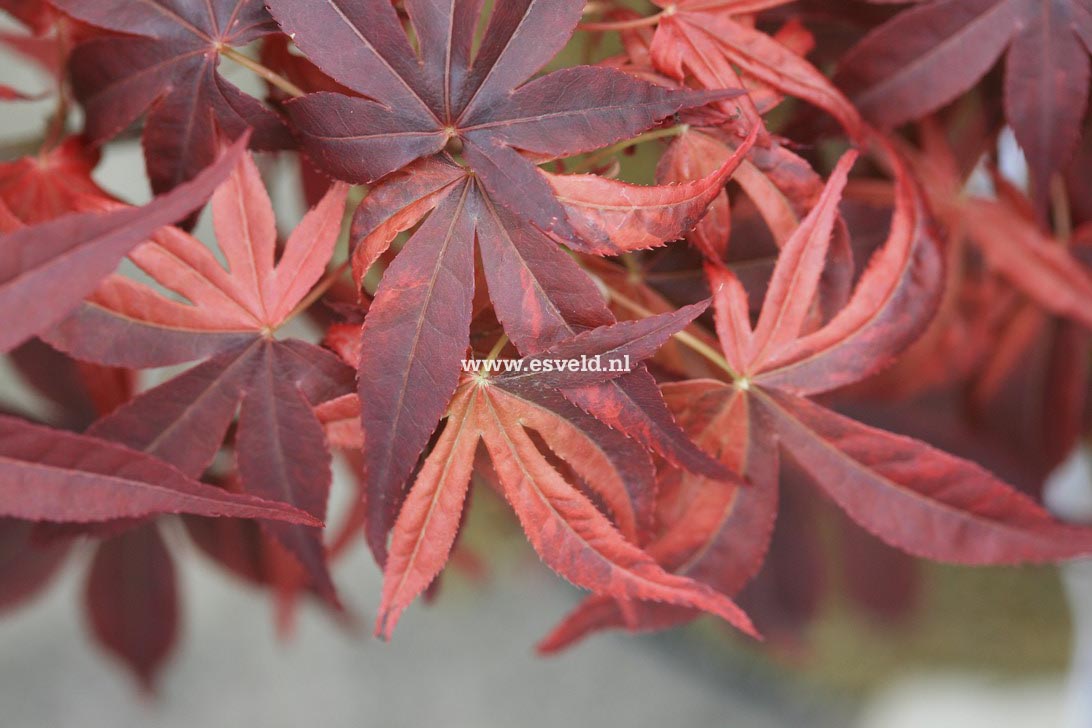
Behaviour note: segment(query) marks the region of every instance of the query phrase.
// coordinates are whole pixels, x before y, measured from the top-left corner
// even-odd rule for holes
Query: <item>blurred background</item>
[[[449,570],[435,604],[413,606],[389,645],[370,638],[371,620],[379,594],[380,574],[360,543],[336,564],[335,575],[350,615],[338,620],[312,602],[303,604],[291,629],[282,624],[267,596],[231,577],[198,552],[175,521],[164,526],[179,569],[182,631],[176,653],[162,673],[155,694],[146,694],[124,668],[90,640],[82,605],[89,553],[77,549],[46,594],[0,617],[0,725],[10,728],[169,726],[512,726],[575,725],[900,728],[1092,726],[1086,672],[1092,664],[1092,567],[985,569],[943,567],[888,555],[854,532],[825,504],[804,494],[787,513],[816,537],[780,558],[775,577],[758,580],[743,601],[767,615],[769,643],[757,646],[707,618],[687,628],[652,636],[599,634],[555,657],[538,657],[533,647],[581,597],[538,562],[506,508],[487,489],[478,488],[460,565]],[[137,142],[111,143],[95,177],[104,188],[137,204],[150,198]],[[1092,516],[1092,471],[1087,454],[1077,454],[1052,478],[1047,495],[1055,510],[1077,520]],[[18,141],[38,134],[51,102],[4,104],[0,111],[5,160],[21,152]],[[298,220],[300,196],[288,162],[267,165],[284,230]],[[45,407],[6,362],[0,364],[0,406],[32,413]],[[0,52],[2,82],[31,89],[42,80]],[[225,67],[226,75],[242,87],[253,86],[253,77],[238,67]],[[344,502],[351,489],[342,463],[333,497]],[[203,218],[196,234],[209,241],[209,221]],[[866,565],[854,568],[854,556],[870,552]]]

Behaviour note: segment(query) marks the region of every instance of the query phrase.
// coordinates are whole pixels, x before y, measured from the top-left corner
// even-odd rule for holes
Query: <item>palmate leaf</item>
[[[628,602],[634,599],[653,600],[711,611],[753,634],[748,618],[727,598],[684,577],[670,575],[634,543],[628,493],[619,489],[621,475],[594,445],[595,441],[571,429],[558,431],[557,405],[549,403],[558,391],[569,397],[569,386],[585,387],[592,381],[619,375],[605,371],[528,374],[526,370],[494,376],[468,375],[454,396],[444,429],[403,504],[394,527],[376,632],[389,637],[400,614],[433,580],[445,565],[457,532],[479,441],[485,444],[503,494],[516,512],[533,547],[547,565],[578,586]],[[641,360],[702,311],[707,303],[639,321],[604,326],[567,339],[541,355],[565,359],[582,354]],[[529,435],[534,430],[556,456],[561,457],[610,508],[624,531],[620,531],[578,487],[568,481]],[[534,357],[523,359],[525,368]]]
[[[528,405],[522,419],[538,430],[546,430],[551,433],[550,446],[564,461],[580,463],[589,470],[588,481],[599,484],[596,489],[619,529],[628,538],[637,542],[649,529],[653,518],[654,475],[651,458],[645,448],[636,441],[591,416],[556,391],[539,388],[524,388],[521,393]],[[333,447],[356,451],[363,447],[359,398],[354,394],[332,400],[317,407],[316,412],[323,424],[329,441]],[[366,508],[361,515],[354,514],[362,527],[366,520]]]
[[[65,317],[115,268],[129,251],[159,228],[177,221],[202,206],[217,184],[226,178],[245,148],[247,137],[245,133],[228,151],[191,181],[139,208],[115,209],[109,212],[68,214],[41,224],[19,228],[19,223],[4,205],[0,205],[0,229],[15,229],[0,238],[0,315],[6,323],[0,333],[0,351],[6,352],[35,334],[39,334]]]
[[[741,22],[748,15],[785,4],[785,0],[683,0],[679,2],[655,0],[656,5],[669,11],[661,15],[649,49],[651,60],[660,71],[676,79],[693,76],[703,88],[720,88],[741,86],[740,73],[785,94],[805,100],[826,111],[839,121],[851,138],[859,138],[863,129],[861,119],[856,109],[822,73],[794,51],[753,27],[753,23]],[[750,110],[755,122],[760,120],[759,111],[750,99],[745,98],[739,103]]]
[[[470,39],[481,9],[475,3],[409,4],[407,9],[423,49],[420,63],[392,9],[385,2],[305,3],[288,0],[270,3],[273,14],[306,54],[338,82],[371,99],[316,93],[288,105],[311,157],[339,178],[368,182],[402,169],[370,193],[354,219],[354,271],[359,279],[397,233],[431,213],[386,272],[365,321],[359,366],[369,510],[369,544],[381,562],[405,481],[454,391],[470,325],[475,236],[489,262],[511,252],[518,237],[524,255],[544,256],[554,266],[554,237],[576,248],[614,252],[663,243],[695,223],[705,190],[721,185],[726,174],[678,194],[679,201],[651,214],[637,205],[609,220],[602,210],[575,210],[561,201],[544,176],[518,150],[548,157],[584,152],[641,131],[676,110],[730,94],[672,91],[605,69],[572,69],[523,83],[565,43],[580,15],[580,2],[508,2],[491,15],[481,49],[472,60]],[[562,271],[548,271],[551,301],[514,299],[515,289],[489,285],[501,318],[525,354],[554,337],[612,321],[580,269],[571,264]],[[703,468],[712,466],[674,427],[648,379],[638,376],[620,409],[629,421],[617,423],[651,446]],[[459,141],[468,170],[441,153],[453,138]],[[621,219],[645,214],[655,225]],[[579,96],[566,93],[576,83],[587,92]],[[579,192],[580,180],[557,182]],[[535,309],[541,304],[553,309],[545,315]],[[637,404],[650,401],[651,415]]]
[[[734,373],[734,383],[696,381],[677,385],[689,407],[706,412],[696,420],[698,442],[734,462],[735,471],[748,479],[750,490],[764,490],[769,504],[777,487],[777,464],[760,465],[779,449],[803,474],[862,527],[890,545],[917,556],[961,564],[1003,564],[1053,561],[1080,556],[1092,550],[1092,531],[1056,522],[1042,507],[979,466],[913,440],[863,425],[805,399],[863,378],[887,365],[923,328],[939,293],[938,250],[929,238],[916,192],[896,157],[896,207],[889,238],[870,263],[846,307],[823,327],[806,334],[803,325],[815,298],[831,234],[832,216],[854,156],[851,152],[839,162],[822,197],[781,251],[757,322],[752,328],[745,293],[735,276],[725,268],[710,267],[722,350]],[[665,565],[734,596],[761,559],[764,540],[753,535],[754,515],[744,517],[735,534],[698,525],[725,509],[703,509],[705,520],[690,513],[666,524],[647,549]],[[643,604],[632,618],[602,598],[589,600],[539,646],[553,651],[598,628],[659,629],[693,617],[684,612]],[[717,548],[722,538],[732,539],[738,550],[725,554]],[[712,441],[700,424],[719,416]],[[907,303],[910,296],[923,301],[915,310]]]
[[[527,81],[569,40],[583,7],[577,0],[525,0],[499,5],[490,16],[477,54],[470,53],[483,6],[476,2],[407,3],[406,9],[421,50],[415,52],[394,9],[384,0],[308,3],[297,0],[274,0],[269,7],[282,28],[321,70],[365,99],[321,92],[287,104],[309,156],[334,176],[359,183],[385,178],[363,203],[354,221],[354,270],[359,278],[396,235],[434,208],[386,271],[364,324],[359,372],[371,548],[382,564],[388,533],[400,506],[404,484],[458,383],[458,363],[468,343],[477,238],[497,315],[522,353],[532,353],[580,330],[613,321],[588,278],[555,247],[558,240],[578,249],[620,252],[678,237],[697,221],[703,190],[692,189],[659,213],[632,207],[622,221],[576,203],[567,206],[526,154],[546,158],[582,153],[636,134],[678,110],[739,93],[664,88],[606,68],[575,67]],[[648,375],[638,371],[627,384],[613,384],[619,419],[611,423],[674,460],[716,471],[719,467],[686,441],[667,413]],[[523,297],[499,279],[512,264],[519,278],[549,277],[529,284],[531,295]],[[445,151],[461,152],[462,167]],[[560,182],[579,192],[580,180]],[[721,186],[728,172],[705,185]]]
[[[53,219],[62,214],[79,210],[81,200],[88,197],[106,197],[106,193],[93,181],[91,174],[99,159],[100,152],[89,147],[82,137],[70,137],[52,149],[38,155],[0,163],[0,199],[10,212],[23,223],[31,225]]]
[[[928,306],[914,317],[903,301],[910,291],[927,300],[937,295],[918,288],[940,277],[927,269],[936,265],[936,253],[916,222],[907,182],[902,181],[890,238],[865,273],[846,308],[822,329],[794,340],[781,332],[796,330],[802,311],[798,302],[813,297],[818,276],[816,262],[802,264],[813,249],[823,247],[823,235],[817,228],[785,245],[755,329],[739,314],[739,299],[728,278],[722,291],[717,321],[726,357],[738,368],[739,380],[764,426],[777,434],[784,451],[859,524],[898,548],[931,558],[962,563],[1006,563],[1064,558],[1084,552],[1090,545],[1082,530],[1054,523],[1045,511],[975,465],[931,449],[927,445],[860,426],[801,398],[855,381],[883,366],[909,342],[927,319]],[[897,511],[903,527],[894,528],[890,519]],[[832,187],[840,180],[836,171]]]
[[[373,192],[358,209],[353,230],[364,238],[357,248],[373,260],[399,229],[410,226],[432,206],[437,207],[411,237],[385,273],[364,323],[361,347],[359,391],[363,419],[365,468],[369,490],[369,544],[382,562],[387,536],[401,502],[401,487],[444,410],[458,380],[459,362],[467,348],[473,295],[473,252],[476,239],[495,312],[518,349],[534,354],[585,329],[614,322],[593,281],[543,233],[520,222],[504,208],[494,204],[478,183],[447,161],[425,162],[416,174],[397,177]],[[724,475],[720,468],[692,445],[673,422],[647,372],[640,368],[625,377],[573,393],[574,401],[653,450],[678,463],[714,475]],[[684,186],[665,223],[680,233],[693,214],[687,200],[694,193]],[[638,226],[621,225],[612,229],[639,231]],[[353,263],[356,270],[366,269],[368,264]],[[398,206],[375,208],[395,200]],[[646,240],[647,233],[633,233]]]
[[[272,336],[324,273],[339,233],[347,187],[335,184],[320,203],[304,216],[275,262],[276,234],[272,207],[253,160],[243,156],[229,180],[212,196],[213,222],[227,268],[204,245],[178,229],[164,229],[130,255],[133,262],[165,288],[184,297],[185,303],[168,298],[147,285],[119,275],[111,276],[79,310],[46,336],[51,343],[79,358],[111,365],[141,368],[205,360],[135,399],[96,423],[90,432],[150,453],[197,477],[212,463],[237,412],[236,457],[245,492],[291,503],[322,521],[330,483],[330,456],[313,406],[352,389],[353,372],[329,351],[294,339],[279,341]],[[298,558],[326,597],[334,597],[319,530],[269,525],[265,528]]]
[[[696,106],[731,93],[665,89],[609,69],[581,67],[567,69],[527,82],[567,41],[580,17],[581,3],[575,0],[523,0],[505,4],[492,14],[478,53],[470,58],[472,37],[482,10],[480,3],[451,0],[437,5],[411,1],[406,9],[422,46],[420,63],[392,7],[380,0],[308,3],[297,0],[276,0],[269,5],[279,23],[311,60],[338,82],[368,98],[319,93],[291,102],[288,107],[310,157],[335,176],[352,182],[372,182],[421,158],[438,153],[455,138],[488,195],[523,219],[568,241],[577,238],[535,165],[515,150],[550,156],[576,155],[633,135],[683,107]]]
[[[55,7],[77,19],[125,36],[94,38],[79,45],[71,57],[70,70],[73,87],[87,114],[85,132],[94,143],[102,143],[121,132],[146,113],[143,140],[148,175],[155,192],[165,192],[190,179],[215,157],[221,135],[236,139],[248,128],[252,129],[251,143],[260,150],[291,147],[292,137],[278,115],[225,80],[217,71],[222,46],[243,46],[277,30],[260,0],[215,0],[205,3],[168,0],[84,2],[80,0],[56,0]]]
[[[872,31],[842,59],[836,81],[846,90],[866,118],[882,126],[891,127],[934,111],[971,88],[1006,52],[1004,110],[1030,165],[1037,204],[1045,208],[1052,176],[1066,164],[1077,143],[1089,93],[1092,40],[1092,11],[1083,0],[937,0],[913,6]]]
[[[643,548],[667,570],[696,580],[726,595],[736,595],[756,575],[765,558],[779,504],[777,482],[779,469],[777,445],[757,427],[746,396],[712,379],[664,384],[665,398],[686,430],[700,445],[743,478],[717,482],[686,472],[667,471],[659,484],[658,533]],[[701,614],[694,609],[655,603],[638,603],[627,607],[637,618],[627,617],[616,600],[608,596],[591,596],[537,645],[540,652],[554,653],[598,629],[628,627],[637,630],[658,630],[685,623]],[[771,484],[775,487],[756,487],[752,484]]]

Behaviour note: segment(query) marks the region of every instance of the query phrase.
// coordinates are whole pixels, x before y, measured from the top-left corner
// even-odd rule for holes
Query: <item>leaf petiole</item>
[[[654,26],[659,22],[662,17],[673,14],[666,9],[653,15],[621,21],[611,21],[585,22],[581,23],[577,26],[579,30],[596,32],[619,31]]]
[[[497,359],[501,352],[507,344],[509,340],[507,334],[502,334],[489,352],[485,360],[488,361],[493,361]]]
[[[712,347],[686,331],[682,330],[675,333],[674,337],[681,343],[703,356],[730,375],[733,380],[740,380],[741,376],[733,369],[723,355]],[[653,312],[609,286],[605,286],[611,300],[616,302],[634,313],[643,317],[655,316]]]
[[[604,163],[612,157],[622,151],[633,146],[650,141],[682,135],[691,129],[688,124],[679,124],[671,126],[652,130],[604,148],[592,154],[577,164],[570,170],[571,174],[586,173]]]
[[[1056,173],[1051,182],[1050,192],[1053,223],[1057,239],[1068,243],[1073,233],[1072,216],[1064,178]]]
[[[228,46],[222,46],[218,49],[221,55],[228,58],[253,72],[271,84],[292,97],[300,97],[306,94],[304,90],[276,72],[242,53]]]
[[[350,267],[350,261],[346,260],[328,273],[292,310],[284,319],[280,325],[282,325],[306,310],[323,296],[338,280]]]

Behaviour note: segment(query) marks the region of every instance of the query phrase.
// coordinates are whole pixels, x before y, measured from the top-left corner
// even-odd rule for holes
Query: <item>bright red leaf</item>
[[[139,208],[116,209],[102,213],[69,214],[42,224],[18,229],[0,238],[0,313],[7,321],[0,335],[0,351],[6,351],[61,320],[115,268],[127,253],[158,229],[182,218],[201,206],[218,183],[226,177],[239,158],[246,143],[246,135],[193,180]],[[37,305],[43,300],[49,301],[49,306]]]
[[[401,612],[433,581],[445,564],[456,535],[479,441],[485,444],[504,495],[517,514],[530,541],[544,562],[569,581],[600,594],[623,600],[647,599],[702,609],[716,614],[753,634],[748,618],[728,599],[684,577],[670,575],[612,524],[588,497],[564,477],[530,435],[532,430],[607,504],[626,504],[626,494],[617,492],[618,480],[608,461],[580,455],[597,452],[587,434],[557,429],[549,408],[542,407],[550,392],[616,376],[606,372],[545,372],[530,374],[523,371],[490,376],[480,373],[466,376],[453,400],[443,432],[425,462],[399,513],[392,538],[376,632],[389,636]],[[677,313],[597,328],[560,343],[540,356],[565,360],[582,355],[642,360],[702,310],[703,306],[684,308]],[[621,505],[619,523],[632,523]],[[527,368],[535,356],[521,360]]]

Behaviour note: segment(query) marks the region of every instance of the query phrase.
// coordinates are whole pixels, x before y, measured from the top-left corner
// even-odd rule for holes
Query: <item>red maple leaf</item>
[[[662,315],[595,328],[563,341],[538,354],[520,360],[521,370],[492,376],[483,370],[465,377],[451,404],[446,425],[419,473],[401,509],[393,531],[376,631],[389,637],[401,612],[434,580],[446,562],[457,533],[479,441],[487,448],[500,489],[518,516],[530,542],[544,562],[572,583],[622,601],[645,599],[703,609],[720,615],[745,631],[753,633],[749,620],[730,600],[689,579],[670,575],[636,545],[641,506],[633,502],[645,494],[629,490],[617,457],[606,454],[613,444],[572,413],[571,391],[616,376],[604,371],[532,371],[532,362],[576,361],[583,357],[638,361],[651,355],[659,345],[705,309],[707,302]],[[615,518],[616,527],[550,459],[559,458]]]
[[[678,80],[693,75],[704,89],[743,86],[740,73],[784,94],[803,99],[825,110],[838,120],[851,138],[859,138],[862,132],[862,123],[857,110],[827,78],[799,54],[777,40],[754,27],[754,13],[786,4],[787,0],[655,0],[655,4],[662,8],[649,50],[651,60],[658,69]],[[754,121],[761,120],[758,107],[744,100]]]
[[[82,137],[70,137],[55,147],[36,155],[0,163],[0,201],[14,217],[22,223],[31,225],[53,219],[65,213],[86,209],[87,200],[109,196],[93,180],[91,174],[100,157],[99,151],[89,147]],[[0,230],[6,227],[0,221]]]
[[[147,170],[154,192],[164,192],[191,178],[216,157],[221,133],[234,141],[249,127],[253,146],[262,150],[291,147],[291,135],[278,115],[224,79],[216,70],[224,48],[245,45],[277,30],[260,0],[220,0],[196,4],[182,0],[83,2],[79,0],[56,0],[55,6],[78,20],[125,35],[96,38],[80,44],[72,54],[70,69],[74,90],[86,113],[85,133],[93,143],[102,143],[126,129],[146,113],[143,140]]]
[[[1004,110],[1031,167],[1037,203],[1045,205],[1053,174],[1063,167],[1076,146],[1089,92],[1092,45],[1092,11],[1083,0],[939,0],[919,3],[873,30],[841,60],[837,81],[850,95],[863,114],[873,122],[887,128],[920,117],[941,107],[972,87],[1006,51]]]
[[[245,147],[246,134],[226,152],[188,183],[160,196],[143,206],[66,215],[27,227],[0,201],[0,231],[11,231],[0,237],[0,314],[7,320],[0,334],[0,351],[6,352],[63,319],[114,270],[128,252],[160,227],[177,221],[202,206],[217,184],[226,177]],[[31,207],[26,214],[41,215],[42,211]]]
[[[613,321],[592,283],[553,242],[558,238],[579,249],[618,252],[677,237],[698,219],[690,192],[659,213],[654,229],[629,217],[606,226],[603,211],[566,204],[554,190],[560,183],[579,193],[581,180],[550,183],[525,154],[539,158],[578,154],[633,135],[683,107],[699,105],[732,94],[663,88],[608,68],[570,68],[526,81],[567,42],[581,13],[582,2],[530,0],[503,4],[491,16],[478,53],[471,58],[471,38],[482,11],[478,4],[406,4],[421,50],[419,60],[394,9],[384,0],[353,3],[278,0],[269,5],[281,26],[323,71],[364,98],[327,93],[312,94],[288,104],[289,113],[302,134],[304,148],[319,165],[341,179],[365,183],[384,178],[357,211],[351,237],[357,244],[353,269],[361,276],[398,233],[428,215],[385,273],[363,326],[359,384],[365,442],[369,542],[380,563],[384,560],[387,536],[401,502],[403,486],[458,383],[458,362],[467,348],[474,290],[474,247],[477,240],[496,314],[520,351],[531,354],[583,329]],[[641,370],[588,391],[585,405],[614,415],[610,423],[652,448],[691,467],[719,473],[719,467],[690,444],[670,418],[648,374]],[[710,198],[731,170],[704,180]]]
[[[154,454],[196,478],[211,464],[239,410],[239,424],[235,438],[236,457],[245,492],[292,503],[320,520],[324,518],[330,479],[330,455],[312,406],[352,388],[353,372],[330,352],[295,339],[276,340],[273,333],[295,315],[297,307],[324,274],[341,227],[346,186],[338,184],[303,218],[275,262],[277,236],[271,204],[253,161],[246,156],[212,198],[213,219],[227,268],[201,243],[179,229],[166,228],[131,253],[130,258],[163,287],[184,297],[185,303],[167,297],[147,285],[115,274],[75,313],[46,336],[53,345],[79,358],[109,365],[142,368],[205,360],[190,370],[141,395],[96,423],[90,432]],[[268,526],[269,532],[297,557],[326,597],[333,597],[321,535],[316,528]]]
[[[1038,504],[977,465],[909,438],[871,428],[816,404],[807,398],[858,381],[887,366],[920,332],[932,313],[940,283],[938,251],[927,234],[920,204],[904,169],[896,178],[896,207],[889,239],[875,255],[844,309],[826,324],[808,333],[805,325],[816,298],[841,192],[856,155],[848,152],[832,174],[820,201],[781,250],[757,322],[752,327],[746,294],[735,275],[721,266],[709,266],[717,317],[717,329],[731,382],[699,380],[666,386],[667,396],[681,407],[694,437],[748,482],[743,486],[705,482],[689,473],[666,496],[678,501],[674,516],[646,549],[668,568],[733,595],[756,574],[764,556],[776,507],[779,452],[790,458],[802,474],[865,529],[887,543],[916,556],[963,564],[1003,564],[1051,561],[1079,556],[1092,549],[1092,531],[1058,523]],[[543,642],[542,649],[553,650],[594,629],[612,625],[655,630],[690,619],[694,613],[653,604],[642,605],[636,619],[606,598],[592,598]]]

